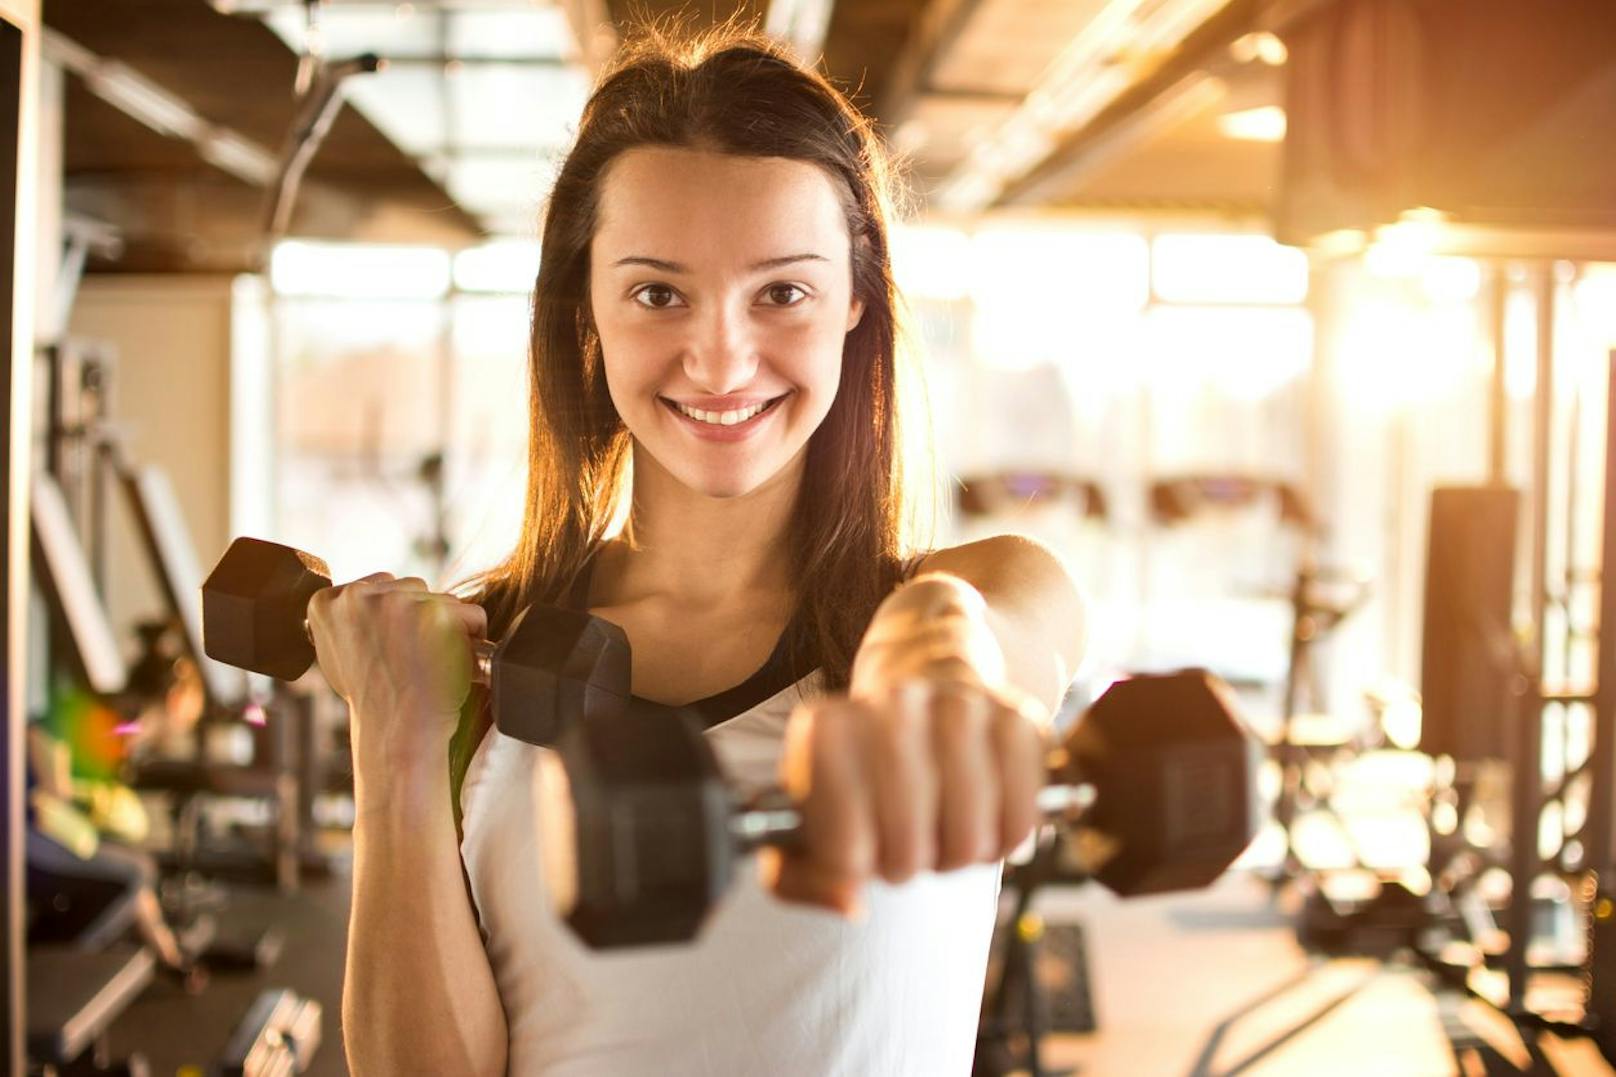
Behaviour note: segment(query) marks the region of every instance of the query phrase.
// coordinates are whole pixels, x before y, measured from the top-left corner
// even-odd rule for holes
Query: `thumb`
[[[866,917],[861,887],[840,876],[817,867],[807,857],[775,848],[759,849],[757,856],[760,882],[763,888],[782,900],[790,903],[812,905],[827,909],[853,921],[861,921]]]

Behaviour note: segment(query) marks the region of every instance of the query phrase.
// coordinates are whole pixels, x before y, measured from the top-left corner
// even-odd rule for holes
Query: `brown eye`
[[[635,293],[635,298],[641,305],[657,309],[662,309],[675,305],[676,294],[669,286],[653,284],[644,287]]]
[[[808,294],[799,285],[782,283],[772,285],[765,291],[773,305],[785,307],[795,305]]]

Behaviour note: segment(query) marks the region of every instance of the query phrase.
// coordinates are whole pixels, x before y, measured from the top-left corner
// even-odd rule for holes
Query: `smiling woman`
[[[509,559],[480,580],[494,632],[527,601],[560,601],[590,565],[595,587],[617,576],[608,564],[622,548],[682,545],[691,555],[676,575],[711,585],[717,565],[732,594],[768,592],[802,608],[787,646],[822,664],[830,686],[846,685],[859,635],[875,606],[901,578],[918,537],[904,531],[914,487],[902,475],[896,300],[888,255],[889,182],[884,153],[866,121],[826,81],[796,64],[771,41],[725,31],[692,42],[645,36],[628,44],[591,98],[547,206],[533,324],[530,469],[523,537]],[[660,470],[713,496],[749,496],[792,518],[784,562],[768,550],[696,549],[687,520],[671,524],[677,544],[648,531],[660,513],[631,513],[624,544],[599,549],[629,492],[630,459],[636,506],[657,495]],[[747,426],[724,426],[724,414],[774,403]],[[755,512],[751,505],[710,507],[719,513]],[[716,427],[691,411],[719,415]],[[749,451],[718,450],[739,440]]]
[[[602,185],[600,224],[591,248],[591,303],[613,404],[639,448],[637,486],[673,481],[716,498],[752,493],[768,478],[779,496],[791,497],[800,482],[809,437],[825,419],[840,384],[843,341],[860,320],[865,304],[852,294],[849,232],[831,178],[813,164],[789,159],[744,157],[671,147],[642,147],[624,153],[609,169]],[[638,250],[685,252],[683,261],[633,254]],[[728,449],[744,441],[748,451]]]
[[[767,40],[728,30],[694,41],[646,37],[627,47],[591,97],[546,209],[530,346],[530,452],[524,528],[508,559],[469,584],[464,603],[422,594],[419,582],[368,577],[358,598],[311,604],[311,627],[353,710],[358,823],[344,1024],[353,1072],[962,1074],[969,1069],[1003,856],[1031,831],[1043,768],[1042,727],[1076,665],[1082,630],[1074,589],[1060,564],[1037,544],[1002,537],[949,550],[928,550],[904,529],[914,485],[901,466],[897,302],[889,258],[884,152],[867,123],[831,85]],[[591,956],[535,896],[550,893],[543,826],[546,750],[490,729],[486,694],[436,674],[429,655],[460,630],[494,640],[532,603],[573,606],[618,625],[631,643],[634,699],[680,707],[701,723],[729,778],[748,788],[782,782],[802,813],[802,846],[765,852],[688,949]],[[410,698],[465,698],[461,714],[398,714]]]

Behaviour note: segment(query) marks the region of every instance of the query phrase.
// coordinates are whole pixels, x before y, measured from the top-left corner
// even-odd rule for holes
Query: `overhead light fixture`
[[[1264,106],[1250,109],[1227,113],[1218,117],[1217,123],[1222,134],[1231,139],[1272,143],[1283,142],[1286,133],[1287,119],[1284,109],[1279,106]]]
[[[1288,61],[1288,49],[1282,40],[1272,32],[1263,31],[1243,35],[1230,44],[1229,51],[1231,58],[1242,64],[1260,62],[1269,66],[1281,66]]]

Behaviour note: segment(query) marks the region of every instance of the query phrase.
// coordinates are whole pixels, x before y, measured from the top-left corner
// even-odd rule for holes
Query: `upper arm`
[[[942,572],[970,583],[985,599],[988,623],[1004,654],[1008,682],[1040,699],[1054,714],[1082,659],[1086,634],[1081,598],[1074,580],[1057,554],[1036,540],[1017,535],[1001,535],[930,553],[917,566],[918,572]]]

